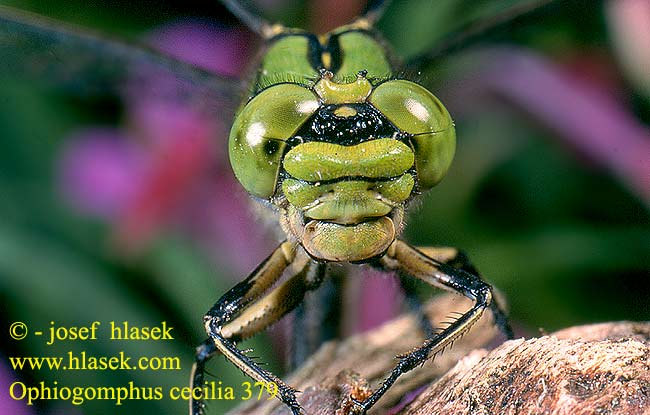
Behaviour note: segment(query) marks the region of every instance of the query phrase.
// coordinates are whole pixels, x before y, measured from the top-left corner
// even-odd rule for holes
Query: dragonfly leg
[[[399,279],[401,287],[405,297],[405,301],[410,311],[416,315],[420,328],[427,338],[432,336],[435,330],[426,314],[424,310],[423,302],[418,295],[416,281],[409,276],[402,275]],[[465,269],[465,262],[460,263],[457,261],[459,257],[466,259],[465,255],[461,253],[458,249],[449,247],[418,247],[417,249],[429,257],[439,262],[448,264],[472,273],[471,269]]]
[[[463,251],[453,247],[417,247],[416,249],[430,258],[434,260],[451,266],[455,268],[480,277],[480,274]],[[423,311],[423,303],[417,295],[416,286],[413,279],[408,276],[401,276],[400,282],[404,292],[408,306],[418,317],[419,323],[422,330],[427,336],[434,331],[431,323]],[[510,325],[506,314],[495,297],[490,304],[490,308],[493,314],[495,324],[505,337],[509,339],[514,338],[514,334]]]
[[[296,399],[296,391],[272,373],[264,369],[243,351],[236,347],[237,342],[254,335],[276,322],[300,303],[307,291],[317,288],[320,284],[324,273],[319,271],[321,265],[309,260],[303,255],[298,259],[293,245],[286,242],[281,245],[248,277],[223,295],[204,317],[205,328],[209,338],[198,347],[191,380],[193,389],[202,387],[205,362],[217,353],[221,353],[229,360],[254,380],[276,385],[279,399],[289,407],[294,415],[301,414],[302,410]],[[203,413],[204,403],[200,400],[190,400],[190,415],[199,415]],[[295,273],[272,289],[290,265]]]
[[[290,372],[303,364],[322,344],[336,337],[339,332],[341,317],[341,276],[331,270],[328,265],[323,264],[322,271],[326,273],[327,277],[323,282],[320,288],[309,295],[297,306],[293,314],[292,331],[290,353],[287,367]]]
[[[217,352],[217,349],[214,343],[211,339],[207,339],[196,348],[195,361],[190,374],[190,389],[199,388],[203,385],[204,381],[205,365]],[[205,407],[205,403],[201,400],[196,400],[191,397],[189,401],[189,405],[190,415],[194,415],[203,414]]]
[[[492,287],[476,275],[430,257],[401,241],[396,240],[380,262],[386,270],[396,271],[403,276],[409,276],[417,278],[433,286],[461,294],[474,301],[474,305],[466,312],[440,332],[427,337],[421,346],[405,354],[399,356],[399,362],[379,387],[373,394],[363,401],[355,402],[360,413],[364,413],[375,404],[403,373],[410,371],[447,347],[469,330],[473,324],[477,322],[488,307],[492,308],[493,300]],[[499,315],[506,316],[497,308]],[[497,316],[496,320],[501,318]]]

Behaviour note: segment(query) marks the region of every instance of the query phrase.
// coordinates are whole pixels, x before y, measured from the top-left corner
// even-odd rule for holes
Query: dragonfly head
[[[452,120],[440,101],[420,85],[404,80],[388,80],[373,86],[363,70],[352,82],[335,81],[331,73],[322,70],[320,80],[311,86],[283,82],[266,88],[248,102],[239,113],[231,131],[229,146],[231,163],[237,179],[252,195],[274,202],[284,214],[284,229],[316,259],[330,261],[362,262],[383,254],[401,231],[404,207],[413,196],[437,184],[449,168],[455,149],[455,134]]]

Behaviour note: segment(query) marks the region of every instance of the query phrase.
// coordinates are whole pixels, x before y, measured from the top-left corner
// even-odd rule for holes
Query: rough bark
[[[499,334],[492,324],[491,316],[487,312],[483,319],[449,349],[401,378],[368,414],[401,415],[450,414],[619,414],[624,415],[650,414],[650,323],[619,322],[573,327],[543,337],[507,341],[490,351],[484,347],[494,343]],[[306,364],[287,379],[288,383],[300,390],[299,399],[307,415],[342,415],[350,413],[350,396],[362,400],[396,363],[395,356],[417,346],[423,339],[412,316],[403,316],[371,332],[342,341],[325,344]],[[465,311],[470,303],[459,297],[448,295],[438,298],[427,306],[427,312],[433,323],[442,321],[454,311]],[[267,414],[278,415],[290,414],[287,408],[274,399],[240,407],[230,414],[235,415]]]

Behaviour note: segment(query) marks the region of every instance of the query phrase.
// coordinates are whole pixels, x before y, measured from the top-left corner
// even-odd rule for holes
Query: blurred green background
[[[3,323],[25,321],[31,329],[48,330],[51,321],[64,326],[80,326],[99,320],[105,328],[111,320],[149,326],[165,321],[174,328],[175,341],[109,342],[68,342],[50,347],[34,339],[2,342],[2,375],[10,384],[16,377],[29,384],[58,381],[60,385],[136,385],[185,386],[195,345],[204,339],[201,316],[241,275],[233,275],[238,266],[218,262],[191,230],[161,222],[154,237],[134,253],[125,254],[114,246],[112,222],[78,212],[60,191],[57,175],[65,142],[74,131],[92,125],[124,126],[124,109],[119,98],[81,96],[5,75],[0,81],[0,316]],[[486,56],[468,53],[441,60],[417,77],[449,100],[459,137],[457,158],[447,178],[413,207],[405,237],[417,245],[449,245],[463,248],[489,281],[505,293],[515,325],[534,335],[539,327],[549,331],[571,325],[621,319],[650,320],[650,245],[648,196],[607,167],[607,161],[589,158],[561,137],[572,132],[538,117],[538,108],[503,99],[467,101]],[[560,70],[579,75],[592,87],[611,93],[631,120],[644,132],[647,146],[650,94],[619,58],[622,44],[614,42],[609,2],[564,2],[550,13],[483,40],[481,47],[510,45],[539,55]],[[229,27],[237,23],[220,7],[181,2],[5,1],[1,2],[134,40],[161,24],[186,16],[208,17]],[[439,1],[394,1],[379,27],[398,54],[406,58],[434,47],[437,41],[464,21],[490,14],[514,1]],[[121,351],[134,356],[180,356],[183,369],[176,371],[34,371],[10,372],[6,356],[57,356],[69,350],[97,355],[113,355]],[[92,401],[76,408],[62,401],[42,401],[24,413],[65,414],[142,413],[177,414],[185,411],[185,402],[168,400],[132,400],[117,408],[110,402]],[[334,2],[265,2],[268,17],[293,25],[323,27],[339,16]],[[220,357],[209,370],[225,385],[239,384],[244,378]],[[280,368],[263,335],[249,343],[272,369]],[[210,403],[209,413],[222,413],[236,402]],[[574,125],[592,122],[576,111]],[[232,213],[225,202],[223,210],[213,213],[227,218]],[[264,258],[256,252],[252,264]],[[8,402],[5,389],[1,391],[3,403]],[[638,156],[648,164],[649,153]],[[469,96],[455,88],[470,90]]]

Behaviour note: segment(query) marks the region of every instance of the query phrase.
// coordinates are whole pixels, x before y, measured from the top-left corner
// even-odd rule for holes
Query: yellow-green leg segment
[[[416,249],[433,260],[451,266],[455,268],[480,277],[480,274],[463,251],[453,247],[417,247]],[[432,324],[424,312],[423,308],[423,304],[417,294],[417,287],[416,282],[411,275],[400,274],[400,281],[405,297],[406,302],[410,310],[417,316],[421,330],[428,337],[432,335],[434,331]],[[490,305],[495,318],[495,323],[503,334],[509,339],[513,338],[513,334],[505,314],[499,306],[497,302],[493,300]]]
[[[236,347],[236,342],[254,335],[276,322],[299,304],[307,291],[317,288],[322,281],[324,274],[324,265],[311,261],[304,255],[296,255],[295,245],[284,242],[247,278],[223,295],[204,317],[204,322],[209,338],[197,348],[196,361],[193,368],[191,378],[192,388],[203,386],[205,363],[217,352],[221,353],[255,381],[277,384],[279,398],[292,410],[293,415],[301,414],[301,410],[295,396],[296,391],[273,374],[263,369],[243,351]],[[191,415],[203,414],[204,404],[202,400],[191,399],[189,406]],[[272,288],[288,268],[294,273],[276,287]]]

